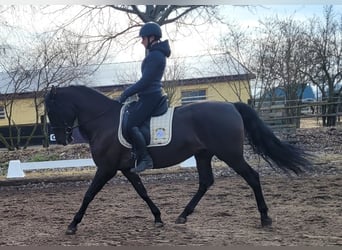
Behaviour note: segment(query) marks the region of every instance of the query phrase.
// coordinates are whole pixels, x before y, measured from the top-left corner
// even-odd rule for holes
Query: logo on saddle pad
[[[168,144],[171,140],[172,132],[172,121],[174,109],[173,107],[169,108],[168,108],[167,112],[160,116],[156,116],[151,118],[150,123],[150,142],[148,146],[149,147],[160,146],[164,146]],[[132,146],[124,137],[122,131],[122,121],[125,108],[124,106],[121,110],[120,115],[120,120],[118,132],[118,136],[120,143],[124,146],[128,148],[132,148]]]

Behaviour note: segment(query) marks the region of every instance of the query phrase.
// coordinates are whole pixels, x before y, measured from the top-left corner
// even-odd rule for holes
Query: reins
[[[64,127],[50,127],[53,129],[61,129],[61,128],[65,129],[66,133],[70,133],[74,130],[72,129],[78,128],[85,125],[86,124],[98,119],[108,112],[110,111],[111,107],[103,111],[94,117],[85,121],[80,124],[78,122],[78,118],[75,119],[74,124],[73,126],[69,126],[65,121],[63,118]],[[54,104],[57,105],[55,104],[62,106],[61,104],[57,103]]]
[[[78,123],[78,119],[76,118],[73,126],[71,128],[70,126],[71,131],[76,128],[83,126],[88,123],[94,121],[98,119],[109,111],[112,108],[109,108],[105,110],[100,113],[94,117],[80,124]]]
[[[75,121],[73,126],[69,126],[63,119],[64,127],[51,127],[52,130],[57,129],[55,128],[63,129],[66,137],[67,138],[71,137],[74,129],[78,128],[85,125],[85,124],[89,123],[98,119],[105,114],[111,109],[109,108],[100,113],[96,116],[80,124],[78,122],[78,118],[76,117]]]

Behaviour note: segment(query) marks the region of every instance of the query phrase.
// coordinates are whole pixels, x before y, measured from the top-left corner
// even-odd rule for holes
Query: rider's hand
[[[118,100],[118,102],[120,102],[122,104],[126,101],[127,97],[124,93],[122,94],[121,95]]]

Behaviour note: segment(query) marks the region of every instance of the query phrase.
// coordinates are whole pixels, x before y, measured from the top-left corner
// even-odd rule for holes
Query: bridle
[[[64,132],[66,136],[71,136],[72,132],[75,128],[78,128],[98,119],[108,112],[112,108],[107,108],[109,109],[104,110],[94,117],[83,122],[81,124],[79,123],[77,117],[74,121],[74,123],[72,126],[67,123],[64,119],[59,119],[63,121],[64,126],[51,126],[51,129],[55,130],[56,129],[64,129]]]
[[[63,129],[64,131],[65,136],[68,140],[68,138],[72,138],[72,135],[71,137],[73,130],[74,128],[75,130],[76,126],[72,126],[72,127],[67,124],[65,121],[64,124],[66,126],[51,126],[51,128],[53,131]]]
[[[64,130],[65,137],[72,140],[72,133],[74,129],[78,128],[87,124],[98,119],[111,110],[111,107],[109,107],[109,108],[101,112],[94,117],[85,121],[80,124],[78,121],[77,116],[76,119],[74,121],[73,125],[68,124],[63,117],[59,117],[62,122],[63,124],[63,126],[51,126],[51,128],[54,132],[57,128],[57,130]],[[63,105],[59,103],[57,103],[54,99],[53,105],[57,106],[58,107],[62,107]],[[58,115],[59,116],[59,113],[57,113],[54,115]]]

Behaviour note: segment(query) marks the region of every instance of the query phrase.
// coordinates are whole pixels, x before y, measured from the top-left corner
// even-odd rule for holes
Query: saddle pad
[[[148,147],[160,146],[164,146],[168,144],[171,140],[172,134],[172,121],[173,117],[174,107],[169,107],[166,113],[160,116],[152,117],[150,123],[150,143]],[[132,148],[132,145],[126,141],[122,134],[122,122],[124,107],[121,109],[120,116],[120,120],[118,132],[118,136],[120,143],[124,146],[128,148]]]

